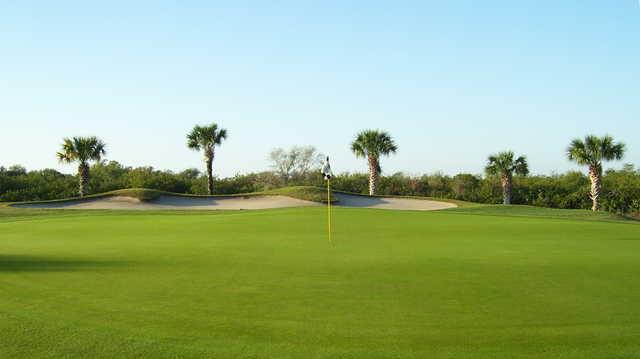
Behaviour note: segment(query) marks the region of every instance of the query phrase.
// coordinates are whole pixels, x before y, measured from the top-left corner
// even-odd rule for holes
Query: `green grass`
[[[497,206],[459,209],[425,213],[336,208],[335,248],[327,243],[323,207],[247,212],[197,212],[41,211],[0,209],[0,357],[179,358],[191,357],[243,358],[638,358],[640,351],[640,225],[582,212],[556,212],[534,208]]]
[[[547,208],[521,205],[485,205],[477,204],[474,206],[469,206],[451,209],[447,211],[465,214],[473,214],[499,216],[518,217],[550,218],[579,220],[596,221],[625,222],[637,222],[637,218],[627,217],[604,211],[594,212],[590,210],[562,209]]]

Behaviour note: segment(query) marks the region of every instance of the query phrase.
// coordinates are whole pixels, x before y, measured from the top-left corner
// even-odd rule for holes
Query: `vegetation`
[[[213,195],[214,191],[213,162],[215,155],[215,147],[221,145],[222,141],[227,138],[227,129],[218,128],[217,124],[214,123],[208,126],[195,126],[191,132],[187,136],[187,145],[190,149],[198,151],[202,150],[204,153],[208,183],[207,182],[208,193]]]
[[[358,157],[366,158],[369,166],[369,195],[375,195],[377,191],[377,186],[380,174],[382,172],[380,164],[380,157],[388,155],[397,151],[397,146],[389,133],[378,130],[366,130],[359,133],[351,145],[352,152]]]
[[[488,175],[499,176],[501,182],[503,193],[503,205],[510,205],[512,201],[513,176],[515,172],[516,175],[526,176],[529,172],[526,157],[521,156],[514,160],[515,154],[511,151],[507,151],[489,156],[487,165],[485,170]]]
[[[78,171],[79,187],[78,192],[81,198],[88,193],[89,179],[89,161],[99,161],[106,153],[105,149],[106,145],[96,137],[81,137],[65,138],[62,147],[61,151],[57,153],[58,160],[65,163],[79,162]]]
[[[321,164],[324,156],[318,152],[316,148],[312,146],[307,146],[303,147],[295,146],[288,150],[277,148],[271,151],[269,158],[271,162],[271,166],[275,174],[280,176],[284,186],[288,186],[290,182],[306,178],[314,170]]]
[[[526,212],[515,218],[496,213],[494,207],[423,213],[336,208],[335,247],[329,245],[325,236],[324,208],[312,208],[226,213],[75,211],[42,211],[25,221],[23,209],[14,216],[0,216],[0,282],[4,291],[0,299],[1,356],[6,357],[175,358],[179,357],[376,358],[406,357],[425,358],[634,358],[640,350],[640,306],[636,305],[640,292],[640,243],[637,239],[638,224],[575,220],[569,214],[560,219],[535,218],[535,212],[544,217],[553,210],[514,206],[507,209],[510,214]],[[605,213],[579,212],[578,217],[598,218]]]
[[[622,143],[615,143],[611,136],[598,137],[592,135],[584,138],[584,140],[580,139],[574,139],[566,151],[569,159],[579,164],[588,166],[591,183],[590,197],[592,201],[592,210],[596,211],[600,209],[599,199],[602,191],[602,165],[603,161],[620,160],[624,157],[625,145]]]
[[[379,177],[378,194],[385,195],[428,197],[491,204],[503,203],[503,199],[500,179],[494,176],[483,177],[471,174],[460,174],[452,176],[437,173],[419,176],[408,176],[400,173]],[[168,192],[201,195],[207,194],[207,177],[194,168],[178,173],[157,170],[150,167],[130,168],[113,161],[92,164],[89,185],[91,193],[103,193],[125,188],[150,188]],[[518,176],[513,177],[513,204],[568,209],[590,209],[592,204],[588,196],[590,179],[577,171],[549,176],[531,175],[526,177]],[[76,197],[77,177],[63,174],[51,169],[34,171],[28,171],[19,165],[6,168],[0,167],[0,202],[37,201]],[[626,214],[640,213],[640,172],[631,164],[621,169],[604,171],[602,177],[603,189],[600,196],[600,205],[602,209],[613,213]],[[214,194],[232,194],[271,191],[285,186],[280,175],[270,172],[262,172],[217,179]],[[335,190],[363,194],[369,194],[369,174],[343,173],[332,177],[332,186]],[[289,186],[303,186],[322,187],[327,186],[319,171],[313,171],[302,177],[295,177],[289,181]]]

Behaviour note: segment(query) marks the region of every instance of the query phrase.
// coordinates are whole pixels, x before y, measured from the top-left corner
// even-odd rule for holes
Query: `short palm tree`
[[[367,158],[370,176],[369,181],[369,195],[375,195],[379,176],[381,172],[380,161],[380,156],[387,155],[397,152],[397,146],[389,133],[378,130],[366,130],[359,133],[351,145],[352,152],[358,157]]]
[[[64,138],[62,146],[62,150],[57,153],[58,160],[65,163],[79,162],[78,170],[79,184],[79,195],[82,197],[88,193],[89,175],[89,161],[99,161],[106,153],[105,149],[106,145],[101,140],[94,136],[89,137],[82,137]]]
[[[625,145],[622,143],[615,143],[611,136],[600,137],[589,135],[582,139],[574,139],[567,149],[567,155],[570,160],[582,165],[588,166],[591,185],[590,197],[592,201],[592,210],[596,212],[599,208],[599,199],[602,188],[601,180],[602,174],[602,165],[603,161],[619,160],[623,158],[625,151]]]
[[[227,129],[218,128],[217,124],[214,123],[207,126],[195,126],[191,132],[187,136],[187,146],[191,149],[199,151],[202,150],[204,154],[208,179],[208,194],[213,194],[214,187],[213,180],[213,170],[212,165],[215,154],[215,147],[221,145],[222,141],[227,138]]]
[[[515,158],[515,154],[511,151],[505,151],[489,156],[487,165],[485,170],[488,175],[500,176],[503,193],[503,204],[510,205],[512,201],[513,177],[514,174],[526,176],[529,172],[526,157],[522,156]]]

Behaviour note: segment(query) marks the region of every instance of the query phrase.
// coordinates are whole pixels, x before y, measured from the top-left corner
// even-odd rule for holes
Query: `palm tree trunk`
[[[371,156],[368,158],[370,175],[369,182],[369,195],[372,196],[376,194],[377,188],[378,178],[379,180],[378,167],[379,167],[377,159]]]
[[[205,159],[207,169],[208,189],[208,193],[209,195],[213,195],[214,188],[213,177],[212,163],[213,161],[213,154],[209,155],[207,155]]]
[[[592,211],[598,211],[600,206],[599,205],[599,199],[601,192],[601,169],[595,165],[591,165],[589,168],[589,175],[591,182],[591,186],[590,197],[592,201]]]
[[[512,201],[512,176],[508,174],[506,174],[501,177],[501,181],[503,190],[503,204],[506,205],[510,205]]]
[[[78,168],[79,186],[79,193],[80,197],[82,197],[88,193],[89,177],[89,168],[88,164],[84,163],[81,163]]]

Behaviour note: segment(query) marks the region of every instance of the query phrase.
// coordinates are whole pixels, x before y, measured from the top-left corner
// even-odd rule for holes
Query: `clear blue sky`
[[[64,136],[96,134],[108,143],[108,158],[133,166],[146,165],[178,171],[190,167],[202,167],[201,155],[185,148],[185,135],[193,125],[215,121],[230,131],[229,141],[219,150],[215,164],[218,174],[225,175],[267,169],[267,153],[273,148],[309,144],[332,156],[336,171],[365,171],[366,164],[349,153],[349,143],[358,129],[379,128],[391,131],[399,146],[399,154],[383,161],[385,172],[404,171],[411,174],[436,171],[481,173],[487,154],[507,148],[528,155],[533,173],[548,173],[576,168],[565,159],[564,150],[571,138],[591,133],[612,135],[629,145],[625,162],[640,164],[640,7],[637,0],[464,1],[224,1],[106,1],[100,5],[85,1],[0,1],[0,165],[19,163],[30,169],[49,167],[73,173],[74,167],[57,164],[55,154]]]

